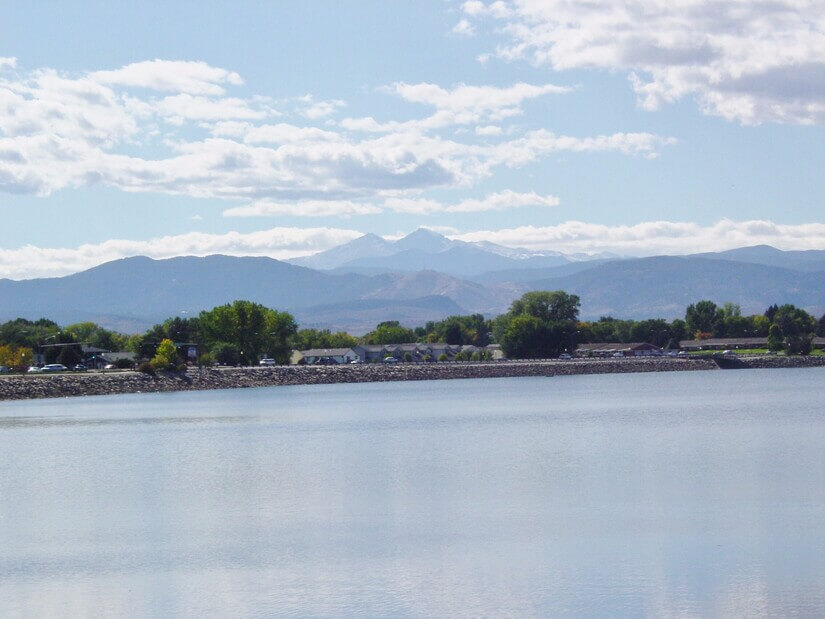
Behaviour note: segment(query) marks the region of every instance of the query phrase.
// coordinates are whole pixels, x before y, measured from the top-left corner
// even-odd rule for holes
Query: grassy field
[[[739,355],[752,355],[767,354],[769,349],[761,348],[755,348],[753,349],[740,349],[732,350],[733,353]],[[720,354],[724,351],[719,350],[713,351],[708,350],[706,351],[691,351],[689,354],[693,356],[710,356],[716,354]],[[818,349],[814,349],[810,354],[813,356],[825,356],[825,351]],[[783,356],[787,353],[781,352],[775,354]]]

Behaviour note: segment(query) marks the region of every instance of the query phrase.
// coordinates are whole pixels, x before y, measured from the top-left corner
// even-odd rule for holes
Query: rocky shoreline
[[[711,358],[629,358],[625,359],[593,359],[467,363],[317,366],[294,366],[192,369],[184,373],[160,374],[153,376],[131,371],[48,375],[0,376],[0,400],[12,400],[134,393],[183,391],[292,385],[510,377],[516,377],[648,372],[718,370],[721,366]],[[825,367],[825,357],[777,357],[762,356],[736,358],[733,368],[751,368]]]

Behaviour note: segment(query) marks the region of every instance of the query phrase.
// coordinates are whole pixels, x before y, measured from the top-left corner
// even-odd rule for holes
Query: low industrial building
[[[684,340],[680,342],[680,349],[687,351],[714,350],[723,350],[752,349],[767,348],[767,337],[747,337],[745,338],[713,338],[697,340]]]
[[[592,356],[601,357],[621,356],[630,357],[660,356],[664,353],[661,348],[652,344],[646,343],[584,343],[577,346],[576,355],[582,357]]]

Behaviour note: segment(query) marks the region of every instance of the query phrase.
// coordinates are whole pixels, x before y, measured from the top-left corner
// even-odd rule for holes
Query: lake
[[[329,385],[113,396],[0,403],[0,613],[1,617],[130,616],[368,616],[825,615],[825,368],[816,368]]]

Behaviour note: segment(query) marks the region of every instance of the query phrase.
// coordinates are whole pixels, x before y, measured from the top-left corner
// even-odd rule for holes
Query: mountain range
[[[682,317],[688,304],[706,298],[721,303],[730,301],[741,304],[744,313],[761,313],[771,303],[794,303],[819,316],[825,311],[825,251],[783,251],[764,245],[721,252],[645,258],[589,257],[505,247],[489,243],[465,243],[422,229],[394,242],[370,234],[319,254],[286,262],[264,257],[181,257],[159,260],[142,257],[124,258],[64,277],[23,280],[0,280],[0,319],[48,317],[63,325],[87,320],[124,332],[138,332],[169,317],[190,315],[236,299],[246,299],[293,313],[301,326],[345,330],[359,335],[379,322],[394,319],[413,326],[453,314],[480,313],[490,316],[506,311],[512,301],[528,290],[562,289],[582,297],[581,319],[594,319],[606,314],[624,318]]]
[[[449,239],[428,229],[422,228],[396,241],[388,241],[370,233],[345,244],[314,255],[290,260],[292,264],[318,269],[345,272],[373,273],[391,271],[411,272],[423,270],[432,270],[458,277],[468,277],[486,272],[514,268],[534,268],[558,266],[572,262],[572,258],[557,252],[536,252],[524,249],[514,249],[486,242],[472,243]]]

